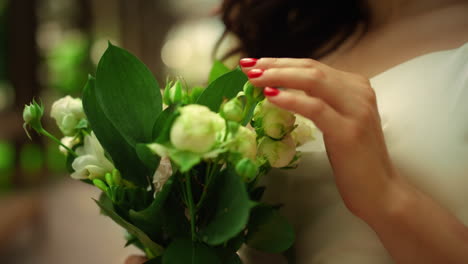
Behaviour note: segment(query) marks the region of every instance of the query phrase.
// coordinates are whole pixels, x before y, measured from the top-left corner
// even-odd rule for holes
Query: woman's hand
[[[323,133],[326,150],[334,172],[338,188],[345,203],[352,212],[362,218],[370,217],[378,209],[385,205],[393,180],[397,176],[389,157],[385,143],[376,102],[376,96],[368,80],[356,74],[340,71],[310,59],[270,58],[256,59],[242,59],[240,64],[252,83],[258,87],[265,87],[264,92],[269,101],[283,108],[302,115],[312,120]],[[270,87],[285,87],[292,90],[281,90]],[[291,92],[297,89],[305,93]]]

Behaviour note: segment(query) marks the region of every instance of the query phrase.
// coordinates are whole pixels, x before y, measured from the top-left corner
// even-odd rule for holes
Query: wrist
[[[404,224],[408,216],[414,208],[414,206],[418,198],[418,192],[404,179],[400,177],[395,177],[389,180],[387,188],[378,200],[374,210],[366,215],[363,219],[371,226],[375,229],[378,229],[383,226],[387,228],[390,226]]]

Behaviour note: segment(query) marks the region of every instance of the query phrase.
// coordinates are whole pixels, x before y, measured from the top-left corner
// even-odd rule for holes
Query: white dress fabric
[[[417,57],[390,69],[371,79],[371,83],[376,92],[379,110],[386,142],[393,163],[410,182],[449,210],[468,226],[468,42],[459,48],[431,53]],[[296,170],[286,170],[276,171],[265,177],[266,191],[264,200],[284,204],[282,212],[296,228],[297,232],[296,244],[294,250],[297,264],[381,264],[394,263],[374,232],[361,220],[350,213],[345,206],[337,190],[329,162],[323,144],[323,140],[320,135],[315,142],[310,142],[302,147],[303,155],[300,165]],[[251,250],[246,250],[244,254],[250,257],[244,263],[287,263],[276,256],[267,256]]]

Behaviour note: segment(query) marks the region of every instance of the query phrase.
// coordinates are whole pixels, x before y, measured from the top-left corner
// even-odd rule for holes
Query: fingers
[[[321,67],[326,65],[320,63],[320,62],[310,59],[306,59],[284,58],[263,58],[259,59],[249,58],[245,58],[240,60],[240,64],[245,74],[251,69],[256,68],[264,69],[277,68],[296,67],[298,68]]]
[[[353,110],[353,106],[351,103],[350,97],[355,96],[350,90],[346,90],[335,76],[319,68],[313,67],[303,68],[288,67],[284,68],[272,68],[264,70],[255,68],[247,72],[247,74],[252,84],[258,87],[281,87],[300,90],[311,96],[320,98],[339,111],[343,113],[346,113]]]
[[[297,94],[286,91],[281,91],[274,88],[267,87],[264,92],[270,102],[282,108],[299,114],[312,120],[317,127],[325,134],[335,133],[342,130],[347,120],[328,104],[319,98],[306,96],[305,95]]]
[[[125,264],[142,264],[148,260],[144,257],[142,256],[131,255],[133,256],[128,257],[125,262]]]

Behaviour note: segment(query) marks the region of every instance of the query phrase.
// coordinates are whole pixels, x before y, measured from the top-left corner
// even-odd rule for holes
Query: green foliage
[[[115,212],[113,207],[112,209],[108,204],[101,203],[100,201],[94,200],[104,213],[106,215],[110,217],[114,221],[129,232],[129,233],[138,238],[141,243],[155,256],[159,256],[162,255],[164,249],[159,245],[151,240],[142,230],[130,223]]]
[[[97,102],[102,106],[102,110],[109,120],[130,146],[135,146],[136,143],[144,143],[152,141],[153,126],[159,114],[162,110],[162,99],[158,84],[149,69],[133,55],[128,52],[109,43],[109,47],[102,57],[99,63],[96,74],[96,86],[95,93],[97,98]]]
[[[209,85],[200,96],[197,101],[197,104],[205,105],[215,112],[219,112],[219,109],[224,99],[230,99],[236,96],[242,89],[244,84],[247,80],[247,78],[243,72],[238,68],[225,74],[221,76],[209,84]]]
[[[221,62],[217,60],[215,61],[214,61],[213,65],[210,71],[208,82],[210,84],[221,76],[229,72],[230,71],[228,67],[226,66]]]
[[[248,226],[248,233],[246,237],[246,243],[251,247],[260,250],[273,253],[279,253],[284,251],[291,247],[294,242],[295,237],[293,228],[284,217],[279,214],[277,209],[264,205],[260,205],[253,209],[251,215]]]
[[[173,241],[166,250],[163,256],[162,260],[162,264],[222,264],[214,249],[207,246],[201,243],[195,242],[188,239],[181,238]]]
[[[214,188],[216,195],[215,197],[216,205],[210,209],[215,211],[214,216],[208,224],[200,230],[200,236],[204,242],[210,245],[219,245],[238,235],[245,227],[248,221],[250,210],[253,204],[249,199],[246,188],[240,177],[231,169],[225,169],[218,178],[218,183]]]
[[[151,150],[148,148],[146,144],[137,144],[135,148],[138,156],[140,160],[150,171],[150,175],[153,175],[158,166],[160,162],[160,157],[157,156],[153,154]]]
[[[148,182],[145,176],[149,175],[151,173],[140,160],[133,146],[128,143],[128,142],[110,121],[109,119],[102,109],[100,104],[97,99],[95,84],[95,78],[90,77],[83,93],[83,106],[91,127],[99,141],[104,148],[109,154],[113,161],[115,166],[121,173],[124,179],[126,179],[140,186],[146,186]]]
[[[155,198],[150,206],[140,211],[130,210],[129,214],[131,221],[141,228],[147,234],[156,241],[164,242],[163,235],[173,235],[176,230],[174,229],[184,230],[183,227],[187,221],[181,218],[179,214],[172,212],[178,209],[177,207],[171,208],[171,204],[170,197],[171,193],[174,188],[175,182],[177,180],[176,176],[172,176],[166,183],[161,191],[157,193]]]

